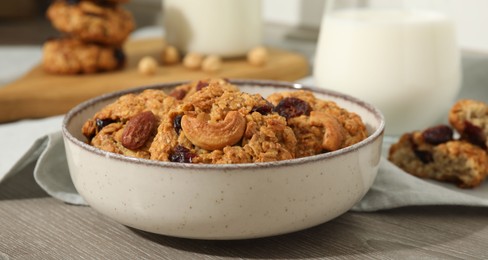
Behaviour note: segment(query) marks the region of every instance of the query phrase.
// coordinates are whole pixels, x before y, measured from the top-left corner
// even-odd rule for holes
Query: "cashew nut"
[[[316,126],[323,126],[325,131],[323,137],[322,148],[328,151],[333,151],[342,148],[343,143],[345,138],[344,128],[342,126],[336,118],[326,113],[318,111],[311,111],[310,116],[310,121],[311,125]]]
[[[193,117],[186,115],[182,116],[181,125],[182,129],[186,137],[194,144],[206,150],[216,150],[224,148],[224,147],[233,145],[240,141],[244,133],[246,124],[246,119],[238,111],[231,111],[225,116],[224,120],[216,123],[210,122],[199,116]]]

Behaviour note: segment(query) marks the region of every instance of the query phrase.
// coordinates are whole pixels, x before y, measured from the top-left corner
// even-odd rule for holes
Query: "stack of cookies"
[[[43,46],[43,67],[47,72],[57,74],[82,74],[116,70],[122,68],[125,64],[125,56],[122,47],[127,38],[134,28],[134,20],[132,14],[120,6],[129,0],[55,0],[47,10],[47,17],[55,28],[64,34],[61,38],[48,40]]]
[[[456,102],[449,112],[449,125],[440,125],[431,127],[421,131],[416,131],[402,135],[398,142],[392,145],[390,149],[388,159],[405,171],[417,177],[426,178],[456,183],[460,188],[473,188],[480,185],[488,176],[488,104],[480,101],[466,99]]]

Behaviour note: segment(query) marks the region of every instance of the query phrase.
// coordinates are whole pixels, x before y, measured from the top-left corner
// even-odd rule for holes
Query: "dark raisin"
[[[268,101],[266,99],[266,103],[263,105],[259,105],[252,108],[251,113],[253,112],[257,112],[263,115],[264,115],[268,114],[272,112],[274,108],[274,105]]]
[[[70,5],[76,5],[81,1],[79,0],[66,0],[66,3]]]
[[[197,154],[191,153],[189,149],[180,145],[177,145],[174,149],[173,154],[172,152],[169,156],[169,160],[172,162],[187,163],[192,163],[193,158],[197,156],[195,155]]]
[[[450,141],[453,139],[453,131],[449,126],[445,125],[441,125],[437,126],[431,127],[423,131],[422,136],[427,143],[434,145],[436,145]]]
[[[115,48],[113,54],[117,61],[117,67],[121,68],[122,67],[125,65],[126,61],[126,56],[124,52],[121,48]]]
[[[209,84],[208,82],[200,81],[199,80],[196,86],[196,90],[199,91],[204,88],[208,86]]]
[[[417,158],[423,162],[425,164],[426,164],[430,163],[434,161],[432,153],[431,153],[427,151],[423,151],[415,149],[414,148],[414,152]]]
[[[106,16],[99,13],[97,13],[85,11],[84,13],[83,11],[84,15],[92,17],[95,17],[102,18]]]
[[[293,97],[288,97],[283,99],[282,99],[274,109],[274,111],[278,113],[280,115],[288,119],[302,115],[309,115],[311,110],[311,109],[310,105],[306,102],[300,99]]]
[[[175,116],[175,117],[173,121],[173,125],[175,132],[179,135],[181,131],[181,121],[183,116],[182,115],[179,115]]]
[[[104,127],[110,124],[115,122],[115,120],[109,119],[98,119],[97,117],[96,122],[96,130],[97,132],[101,131]]]
[[[107,0],[98,0],[96,1],[97,5],[107,8],[115,8],[116,6],[116,4],[111,1]]]
[[[473,124],[468,121],[465,121],[465,127],[463,137],[469,141],[467,142],[469,142],[482,148],[485,149],[487,148],[486,143],[486,138],[481,128]]]
[[[172,93],[168,94],[178,100],[182,100],[186,95],[187,94],[185,90],[181,89],[176,89],[170,92]]]
[[[431,153],[428,151],[419,150],[417,145],[414,140],[413,135],[409,135],[409,140],[412,145],[412,149],[417,158],[425,164],[426,164],[430,163],[434,161],[432,153]]]

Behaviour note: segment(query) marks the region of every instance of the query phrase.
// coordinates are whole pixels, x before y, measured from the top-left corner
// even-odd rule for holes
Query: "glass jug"
[[[456,39],[455,25],[448,11],[450,1],[428,0],[373,0],[367,1],[355,0],[328,0],[321,25],[314,65],[314,77],[318,86],[339,91],[356,97],[375,105],[383,112],[386,122],[385,135],[397,136],[403,133],[426,128],[448,120],[443,118],[459,92],[461,80],[460,53]]]

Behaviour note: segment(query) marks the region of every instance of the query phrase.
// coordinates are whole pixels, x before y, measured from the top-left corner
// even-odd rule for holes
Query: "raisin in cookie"
[[[82,131],[92,145],[108,151],[138,157],[162,161],[221,164],[266,162],[291,159],[336,150],[364,139],[366,135],[365,127],[358,116],[339,107],[334,103],[316,99],[311,92],[303,91],[278,94],[271,99],[277,102],[276,106],[258,94],[251,94],[240,91],[238,87],[223,79],[207,79],[177,86],[167,94],[159,90],[147,90],[141,93],[124,95],[98,112],[95,116],[84,124]]]
[[[215,85],[219,85],[218,92],[213,94],[219,95],[225,91],[240,91],[237,87],[229,83],[226,79],[222,79],[218,78],[219,79],[204,79],[192,82],[175,87],[169,94],[179,100],[186,100],[194,94],[204,88],[210,85],[210,84]]]
[[[111,71],[121,69],[125,64],[126,59],[123,51],[121,48],[117,48],[102,46],[95,44],[85,43],[75,39],[65,38],[63,39],[54,39],[46,41],[43,47],[43,58],[42,62],[44,70],[47,72],[57,74],[74,74],[93,73],[105,71]]]
[[[460,100],[454,104],[449,113],[449,122],[460,134],[462,138],[485,149],[488,147],[488,104],[479,101],[464,99],[465,100]]]
[[[68,34],[73,37],[86,42],[93,42],[106,45],[115,46],[121,46],[134,28],[134,20],[130,12],[117,5],[99,5],[89,1],[74,2],[68,1],[58,0],[51,4],[47,11],[47,16],[50,20],[55,28],[60,31]]]
[[[171,94],[184,90],[188,94],[184,95],[182,104],[170,112],[160,125],[157,135],[150,150],[152,159],[167,161],[181,161],[185,158],[194,163],[244,163],[274,161],[294,158],[296,143],[296,138],[291,129],[286,124],[286,120],[275,113],[258,113],[256,109],[269,103],[259,95],[240,92],[238,88],[223,80],[213,80],[211,81],[200,81],[178,87]]]
[[[398,142],[394,144],[390,147],[388,158],[390,161],[405,171],[413,175],[421,178],[425,178],[455,183],[462,188],[472,188],[478,186],[485,179],[488,174],[488,155],[483,149],[468,142],[457,140],[453,140],[453,132],[451,128],[447,126],[437,126],[421,131],[417,131],[402,135]]]
[[[66,0],[72,3],[77,3],[81,1],[88,1],[96,3],[97,5],[108,6],[114,5],[117,4],[124,4],[130,1],[131,0]]]
[[[349,112],[331,101],[326,101],[318,99],[310,91],[301,90],[292,92],[274,93],[267,98],[274,106],[273,110],[287,119],[287,123],[293,130],[297,138],[297,157],[302,157],[332,151],[346,147],[361,141],[367,137],[367,130],[361,119],[357,114]]]
[[[172,107],[176,106],[178,101],[160,90],[153,90],[149,89],[137,94],[128,94],[120,97],[113,103],[108,105],[98,112],[90,119],[85,122],[82,128],[82,133],[88,140],[91,145],[110,152],[136,157],[150,159],[150,154],[149,149],[159,124],[165,114],[169,112]],[[139,131],[147,131],[144,135],[134,136],[134,138],[138,138],[142,136],[145,140],[136,140],[138,146],[127,145],[127,138],[131,120],[141,118],[141,115],[146,115],[146,120],[138,120],[137,125],[143,125],[150,122],[151,126],[149,130],[144,129]],[[153,115],[148,118],[149,113]]]

